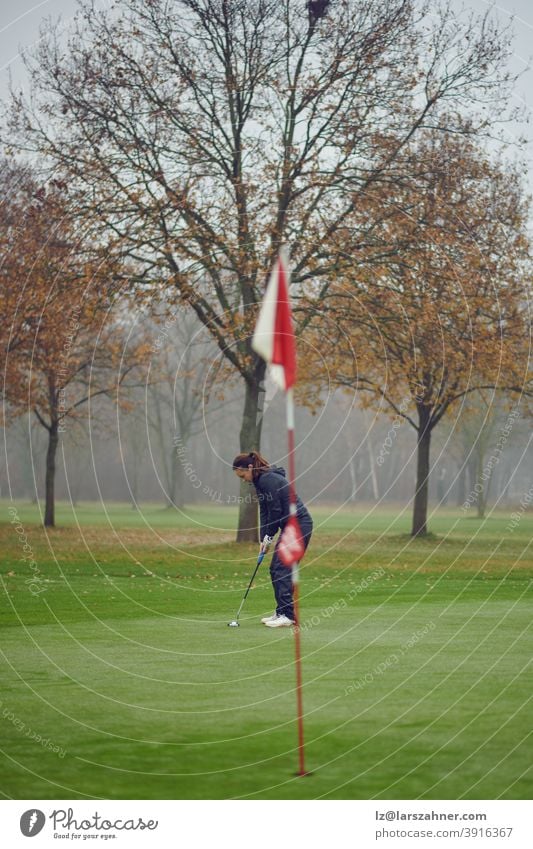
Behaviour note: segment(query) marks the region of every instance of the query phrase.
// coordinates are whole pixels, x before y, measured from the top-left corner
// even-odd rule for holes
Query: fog
[[[180,314],[151,328],[152,347],[150,362],[138,387],[114,400],[96,399],[79,420],[65,419],[57,460],[56,498],[74,503],[90,501],[129,502],[134,509],[147,502],[175,508],[202,503],[220,507],[237,504],[239,484],[230,466],[239,449],[239,435],[244,397],[241,379],[227,371],[219,352],[190,314]],[[296,418],[298,492],[310,505],[409,504],[414,494],[416,466],[416,432],[403,418],[387,416],[377,407],[363,408],[364,394],[355,391],[325,391],[315,414],[299,402]],[[489,397],[455,407],[433,432],[429,502],[450,507],[462,505],[481,480],[489,508],[517,504],[528,489],[533,459],[530,422],[512,398]],[[32,414],[17,417],[6,430],[6,452],[2,464],[2,496],[33,501],[43,497],[47,435]],[[272,464],[287,466],[284,395],[267,382],[263,410],[261,454]],[[477,500],[470,495],[471,507]]]

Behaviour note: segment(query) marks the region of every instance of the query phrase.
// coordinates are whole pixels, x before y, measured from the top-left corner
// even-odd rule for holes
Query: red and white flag
[[[258,318],[251,346],[269,365],[271,377],[280,388],[286,391],[294,386],[296,379],[296,349],[289,294],[289,283],[290,277],[287,260],[281,251],[272,271]]]

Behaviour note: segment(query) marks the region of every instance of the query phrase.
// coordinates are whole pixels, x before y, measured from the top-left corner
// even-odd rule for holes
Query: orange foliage
[[[367,195],[359,215],[370,216],[378,222],[371,243],[358,251],[349,244],[358,226],[345,230],[345,251],[353,250],[353,271],[338,278],[329,297],[322,304],[315,302],[317,347],[323,362],[308,363],[307,378],[318,387],[326,379],[324,363],[328,363],[328,381],[365,391],[367,403],[386,402],[392,412],[411,416],[415,408],[425,407],[432,426],[438,422],[453,402],[482,386],[519,391],[532,387],[528,355],[530,320],[527,310],[530,279],[530,257],[526,230],[527,209],[518,175],[512,169],[492,164],[473,143],[462,137],[428,137],[410,153],[411,178]],[[308,305],[313,304],[312,292],[308,294]]]
[[[116,305],[120,286],[118,262],[89,239],[70,212],[64,186],[57,183],[44,188],[38,188],[29,175],[18,171],[4,172],[4,198],[0,207],[2,235],[6,249],[0,272],[0,336],[4,360],[3,398],[9,415],[15,415],[26,410],[35,412],[43,426],[57,428],[66,417],[74,418],[84,415],[83,404],[94,395],[114,392],[130,371],[148,355],[148,345],[138,341],[125,352],[125,334]]]

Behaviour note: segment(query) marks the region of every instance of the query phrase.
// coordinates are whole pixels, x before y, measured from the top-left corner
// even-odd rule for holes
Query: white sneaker
[[[275,628],[280,627],[289,627],[295,624],[293,620],[284,615],[278,615],[274,618],[269,620],[264,623],[267,627]]]
[[[277,616],[277,612],[275,611],[270,615],[262,618],[261,621],[264,624],[275,619]]]

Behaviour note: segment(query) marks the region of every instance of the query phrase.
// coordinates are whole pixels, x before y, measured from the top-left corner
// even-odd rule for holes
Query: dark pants
[[[293,570],[283,564],[278,555],[278,548],[282,532],[279,537],[270,566],[270,572],[276,603],[276,614],[283,615],[294,621],[292,571]],[[305,547],[306,549],[311,538],[313,527],[312,523],[299,522]]]

